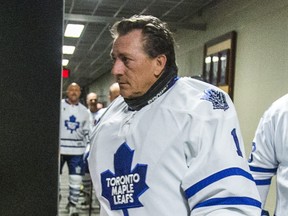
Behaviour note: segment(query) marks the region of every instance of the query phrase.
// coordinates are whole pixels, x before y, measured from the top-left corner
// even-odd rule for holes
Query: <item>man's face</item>
[[[144,52],[143,47],[143,38],[141,30],[134,30],[129,33],[125,35],[119,37],[114,41],[111,53],[114,63],[113,62],[112,74],[116,77],[116,81],[119,83],[120,89],[120,94],[125,98],[133,98],[141,96],[147,92],[154,82],[156,82],[159,69],[157,61],[157,57],[155,58],[151,58]]]
[[[87,97],[86,101],[88,106],[89,107],[98,105],[97,104],[97,95],[92,93],[90,93]]]
[[[79,86],[77,85],[71,84],[67,89],[67,96],[70,102],[73,103],[78,103],[80,95],[81,95],[81,91]]]

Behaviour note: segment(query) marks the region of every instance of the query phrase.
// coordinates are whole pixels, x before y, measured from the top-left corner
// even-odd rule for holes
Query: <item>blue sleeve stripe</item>
[[[259,172],[272,173],[276,173],[277,172],[277,168],[263,168],[259,167],[249,166],[250,170],[255,172]]]
[[[252,198],[246,197],[227,197],[223,198],[213,198],[202,202],[197,204],[193,209],[194,209],[202,207],[214,206],[223,205],[245,205],[254,206],[260,208],[261,208],[261,202]]]
[[[267,179],[263,180],[255,180],[256,185],[270,185],[271,183],[271,179]]]
[[[66,148],[66,147],[69,148],[85,148],[85,146],[84,145],[80,146],[71,146],[65,145],[61,145],[61,147]]]
[[[234,167],[235,168],[231,168],[225,169],[214,174],[198,182],[187,189],[185,191],[186,198],[188,199],[204,188],[211,184],[212,184],[222,179],[226,178],[230,176],[234,176],[236,175],[244,177],[253,181],[254,181],[252,175],[248,172],[242,169]]]
[[[83,141],[83,139],[73,139],[65,138],[61,138],[62,141]]]

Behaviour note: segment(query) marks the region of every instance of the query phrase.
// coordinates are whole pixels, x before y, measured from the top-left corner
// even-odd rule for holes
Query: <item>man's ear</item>
[[[167,59],[166,55],[162,54],[160,56],[159,54],[156,58],[156,66],[154,74],[155,76],[159,76],[163,71],[166,65]]]

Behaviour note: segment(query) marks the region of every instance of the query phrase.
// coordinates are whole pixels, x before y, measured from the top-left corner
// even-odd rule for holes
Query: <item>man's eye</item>
[[[122,57],[122,59],[121,59],[125,65],[126,64],[129,62],[129,59],[126,57]]]
[[[111,63],[114,65],[116,63],[117,59],[123,63],[124,65],[128,65],[128,64],[130,61],[130,59],[124,56],[120,56],[119,58],[114,58],[112,57],[111,59]]]

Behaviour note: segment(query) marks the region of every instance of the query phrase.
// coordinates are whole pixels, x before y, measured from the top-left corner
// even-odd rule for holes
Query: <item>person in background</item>
[[[276,206],[274,214],[276,216],[288,215],[288,141],[288,93],[277,100],[265,111],[258,124],[252,144],[252,149],[249,160],[250,169],[254,178],[261,197],[263,211],[261,215],[270,215],[264,209],[272,178],[273,176],[277,176],[276,181],[276,187],[277,193],[276,202]]]
[[[120,88],[118,83],[117,82],[112,84],[111,85],[109,88],[109,101],[111,102],[115,99],[120,95]]]
[[[71,83],[68,87],[66,92],[67,96],[67,99],[62,99],[61,104],[60,132],[60,174],[62,174],[62,170],[65,163],[67,163],[69,174],[69,192],[67,208],[69,212],[69,216],[79,216],[76,206],[78,202],[82,180],[82,176],[84,175],[83,162],[83,155],[85,151],[86,147],[90,143],[89,136],[89,115],[85,106],[80,103],[79,100],[81,93],[80,86],[76,83]]]
[[[98,106],[99,102],[98,101],[98,97],[96,93],[92,92],[88,94],[86,98],[86,103],[88,107],[88,111],[90,115],[90,129],[92,130],[96,125],[98,121],[102,115],[104,111],[103,108]]]
[[[111,32],[114,39],[111,52],[111,56],[113,60],[112,73],[119,84],[121,97],[117,97],[108,108],[97,125],[91,136],[91,150],[88,160],[90,172],[97,196],[101,205],[100,216],[117,216],[121,215],[138,216],[156,215],[167,216],[240,216],[258,216],[261,212],[261,202],[255,183],[249,171],[237,115],[235,108],[228,94],[216,87],[198,80],[190,78],[179,78],[177,74],[178,70],[175,59],[174,42],[172,34],[164,22],[153,16],[136,15],[113,24]]]
[[[90,92],[86,97],[86,103],[88,108],[89,118],[90,134],[93,130],[105,110],[104,108],[100,108],[97,106],[98,102],[98,97],[96,93],[94,92]],[[81,192],[80,207],[82,209],[86,209],[92,206],[92,184],[89,170],[87,160],[84,155],[84,157],[85,175],[83,176],[82,183],[83,188]],[[90,148],[89,144],[86,148],[86,153],[88,153]],[[96,199],[95,202],[97,207],[98,207],[98,203]]]
[[[99,110],[103,108],[104,108],[104,106],[103,102],[97,102],[97,109],[99,109]]]

